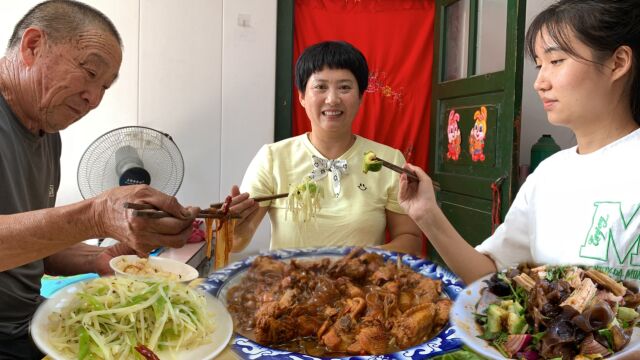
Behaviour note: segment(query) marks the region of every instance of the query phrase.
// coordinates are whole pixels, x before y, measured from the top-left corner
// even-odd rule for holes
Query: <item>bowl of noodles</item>
[[[190,265],[171,259],[157,257],[141,258],[135,255],[121,255],[110,260],[110,266],[114,271],[117,276],[121,276],[132,277],[142,279],[164,279],[172,281],[185,282],[189,282],[199,277],[198,271]]]

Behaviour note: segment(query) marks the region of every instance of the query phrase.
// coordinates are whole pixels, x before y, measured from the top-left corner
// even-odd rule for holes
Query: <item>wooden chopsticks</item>
[[[148,218],[155,218],[153,219],[168,217],[172,217],[172,215],[164,211],[158,210],[152,205],[148,204],[139,204],[135,203],[125,202],[124,204],[124,208],[131,209],[134,216],[138,216]],[[230,214],[224,214],[221,212],[212,212],[205,209],[200,212],[196,217],[197,218],[242,218],[238,215]]]
[[[405,173],[410,180],[417,182],[419,182],[419,180],[417,176],[411,171],[396,165],[380,158],[377,157],[373,159],[373,160],[381,162],[383,166],[399,173]],[[435,191],[440,191],[440,186],[438,182],[434,181],[432,181],[433,185]]]
[[[282,194],[277,194],[273,195],[258,197],[253,197],[252,199],[257,202],[266,201],[277,199],[281,198],[288,197],[289,193],[280,193]],[[223,203],[215,203],[210,205],[210,208],[218,209],[218,208],[222,207]],[[204,209],[203,212],[205,211]]]

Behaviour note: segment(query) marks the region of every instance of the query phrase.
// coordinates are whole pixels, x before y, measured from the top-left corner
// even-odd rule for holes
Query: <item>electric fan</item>
[[[171,137],[167,134],[147,127],[137,126],[126,126],[107,132],[94,141],[87,149],[80,159],[77,176],[78,184],[81,194],[85,199],[96,196],[104,191],[118,186],[138,184],[146,184],[173,197],[177,192],[182,182],[184,173],[184,163],[181,153]]]

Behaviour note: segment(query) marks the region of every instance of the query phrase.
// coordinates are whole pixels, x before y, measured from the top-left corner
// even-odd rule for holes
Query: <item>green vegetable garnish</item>
[[[366,173],[365,174],[369,171],[376,172],[381,170],[382,166],[382,162],[376,159],[376,157],[375,153],[371,151],[368,151],[364,153],[363,165],[363,173]]]

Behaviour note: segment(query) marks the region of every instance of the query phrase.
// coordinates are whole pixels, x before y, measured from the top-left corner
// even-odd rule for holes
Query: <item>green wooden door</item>
[[[434,44],[434,74],[433,79],[430,163],[429,173],[441,186],[438,199],[443,212],[463,237],[473,245],[480,243],[492,233],[492,205],[497,198],[492,189],[492,183],[498,182],[501,201],[498,215],[502,220],[511,202],[517,186],[517,178],[521,105],[525,0],[436,0],[436,14]]]

